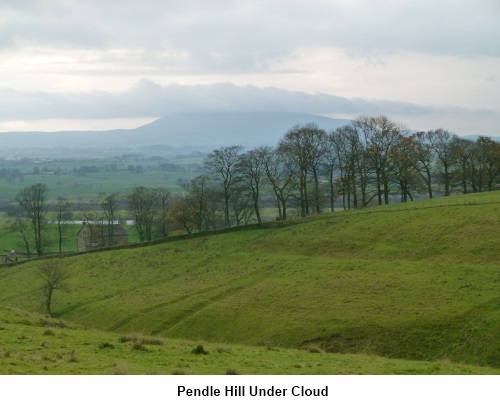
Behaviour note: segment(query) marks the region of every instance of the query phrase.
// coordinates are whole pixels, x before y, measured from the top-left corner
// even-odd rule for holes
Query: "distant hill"
[[[60,158],[69,156],[90,157],[128,153],[139,153],[145,155],[167,155],[195,152],[207,153],[216,148],[237,144],[249,148],[264,145],[276,145],[286,132],[297,124],[302,125],[311,122],[328,131],[333,130],[351,121],[343,119],[335,119],[323,116],[297,113],[263,112],[200,112],[196,113],[177,113],[163,117],[143,126],[131,130],[120,129],[104,131],[19,132],[0,132],[0,156],[13,155],[20,157],[56,157]],[[475,140],[479,135],[472,135],[465,138]],[[500,137],[491,137],[496,141],[500,142]]]
[[[472,141],[476,141],[480,136],[485,136],[492,139],[494,141],[500,143],[500,136],[495,136],[477,135],[467,135],[469,136],[465,136],[462,138],[468,139]]]
[[[241,112],[231,113],[217,112],[219,113],[184,113],[169,115],[134,130],[134,135],[139,135],[150,142],[157,143],[164,143],[177,147],[189,147],[212,148],[227,145],[240,144],[247,147],[253,147],[263,145],[275,145],[282,136],[292,127],[297,124],[315,123],[326,130],[332,130],[351,122],[347,120],[340,120],[317,115],[290,113],[245,113]]]
[[[238,144],[250,148],[262,145],[274,145],[293,125],[314,122],[326,130],[332,130],[350,121],[308,114],[288,113],[219,113],[182,113],[169,115],[148,124],[132,130],[89,131],[33,132],[10,132],[0,133],[0,151],[11,150],[21,150],[25,154],[58,153],[78,150],[78,155],[113,154],[128,152],[138,152],[160,154],[193,151],[207,152],[222,146]]]

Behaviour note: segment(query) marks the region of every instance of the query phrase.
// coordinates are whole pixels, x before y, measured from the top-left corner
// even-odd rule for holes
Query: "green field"
[[[0,161],[0,168],[17,169],[23,173],[23,181],[16,180],[10,182],[4,179],[0,179],[1,194],[0,199],[14,200],[17,194],[25,187],[39,183],[47,184],[48,193],[47,198],[53,200],[60,196],[72,201],[89,201],[96,200],[98,194],[102,192],[108,194],[116,192],[127,193],[137,186],[156,187],[164,187],[175,193],[183,191],[179,181],[188,181],[202,173],[201,165],[204,159],[200,157],[181,157],[158,161],[151,161],[144,158],[138,159],[131,158],[118,160],[109,158],[83,160],[35,162],[26,163],[15,161]],[[72,170],[84,166],[95,166],[100,171],[77,174]],[[172,164],[175,170],[161,171],[158,165],[166,163]],[[143,170],[140,174],[126,169],[130,166],[141,166]],[[114,170],[109,169],[114,164]]]
[[[13,328],[15,332],[2,346],[11,354],[0,361],[9,362],[13,352],[24,359],[11,368],[1,368],[9,373],[114,373],[120,358],[125,359],[127,373],[166,373],[223,374],[230,370],[245,374],[434,374],[500,374],[500,192],[478,196],[470,195],[405,205],[320,215],[273,228],[268,227],[179,240],[146,247],[88,254],[60,259],[69,275],[69,291],[55,293],[53,309],[59,322],[79,324],[88,330],[54,328],[55,335],[43,335],[48,326],[25,322],[3,322],[1,335]],[[40,313],[38,261],[0,269],[0,305],[5,315],[8,307],[34,313]],[[40,345],[42,341],[51,348],[63,344],[62,358],[47,364],[38,357],[31,362],[22,348]],[[129,345],[118,343],[119,337],[133,332],[166,339],[162,345],[134,351]],[[194,355],[189,351],[200,342],[210,353],[204,356]],[[112,350],[98,349],[103,340],[115,346]],[[68,353],[74,351],[79,360],[72,365]],[[63,335],[67,342],[48,344]],[[34,329],[37,333],[18,330],[21,326]]]

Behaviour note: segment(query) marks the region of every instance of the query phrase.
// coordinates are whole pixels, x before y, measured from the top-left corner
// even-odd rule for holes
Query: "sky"
[[[171,113],[205,111],[281,111],[317,114],[337,118],[354,118],[360,115],[384,115],[413,129],[426,130],[442,127],[458,134],[500,135],[500,0],[173,0],[0,0],[0,131],[39,130],[45,131],[91,129],[133,128]]]

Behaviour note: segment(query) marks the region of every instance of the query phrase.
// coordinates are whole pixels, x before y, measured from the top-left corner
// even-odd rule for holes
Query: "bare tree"
[[[31,253],[32,241],[30,229],[30,223],[28,219],[21,215],[19,211],[16,211],[9,214],[11,217],[8,227],[10,231],[14,233],[18,233],[21,238],[20,246],[25,249],[28,259],[31,258]]]
[[[424,132],[419,132],[409,137],[415,141],[414,146],[414,150],[413,152],[415,155],[414,167],[425,183],[427,188],[427,192],[430,199],[434,198],[433,197],[432,180],[432,174],[433,170],[434,162],[431,145],[425,141],[426,133]]]
[[[52,304],[54,292],[57,290],[66,290],[67,286],[66,282],[67,278],[67,274],[63,269],[60,259],[55,260],[45,261],[38,266],[39,274],[43,281],[43,284],[41,289],[43,300],[43,304],[48,315],[52,317],[53,316],[52,309]]]
[[[439,172],[445,191],[445,195],[448,196],[451,194],[453,175],[452,167],[453,165],[453,155],[452,150],[453,140],[457,138],[457,135],[446,130],[441,129],[426,132],[426,138],[429,142],[433,151],[435,154],[437,159]]]
[[[483,163],[485,172],[484,185],[488,191],[492,191],[500,178],[500,144],[487,137],[481,136],[477,139],[476,144],[478,154]]]
[[[262,221],[261,219],[260,206],[260,195],[263,183],[265,179],[265,162],[267,151],[266,147],[259,147],[248,152],[242,155],[238,165],[238,169],[242,183],[249,192],[251,196],[253,204],[253,209],[256,216],[257,222],[260,225]]]
[[[140,186],[134,188],[133,191],[126,196],[130,213],[132,214],[135,222],[135,227],[141,242],[153,240],[153,226],[155,218],[157,214],[157,198],[158,196],[156,190],[146,187]]]
[[[356,125],[361,129],[365,137],[367,156],[371,163],[374,169],[379,205],[385,204],[389,204],[390,186],[390,178],[394,163],[390,151],[400,140],[406,131],[402,125],[394,122],[384,116],[371,117],[361,116],[355,120]]]
[[[19,212],[21,216],[27,219],[31,226],[32,230],[35,249],[39,256],[43,254],[45,238],[44,231],[46,227],[46,194],[47,188],[45,184],[41,184],[39,183],[25,188],[21,190],[16,198],[16,200],[19,206]]]
[[[62,251],[62,245],[63,241],[67,238],[67,232],[69,228],[70,221],[72,220],[72,214],[70,210],[69,211],[70,203],[66,199],[62,197],[58,197],[55,204],[54,209],[54,221],[57,227],[58,239],[58,250],[60,254]]]
[[[155,189],[157,197],[158,211],[158,215],[156,220],[157,224],[157,231],[160,237],[167,237],[169,232],[168,219],[170,207],[172,203],[172,195],[170,191],[165,188],[161,187]]]
[[[476,181],[475,174],[476,170],[475,157],[475,145],[473,141],[463,138],[456,137],[451,143],[450,153],[456,166],[455,173],[456,180],[460,185],[463,194],[467,194],[469,190],[469,184],[474,191],[476,188]]]
[[[273,149],[269,147],[266,147],[263,154],[264,168],[268,182],[270,184],[275,197],[278,211],[278,219],[283,220],[287,220],[287,202],[293,194],[295,188],[295,184],[294,180],[295,176],[292,162],[288,159],[286,154],[281,153],[279,149]]]
[[[365,151],[360,134],[363,130],[353,123],[352,125],[346,125],[339,128],[332,132],[329,136],[329,142],[331,146],[332,153],[336,154],[337,165],[340,178],[340,182],[343,199],[343,205],[344,209],[351,208],[351,198],[354,208],[358,208],[358,190],[360,194],[362,206],[365,206],[370,201],[367,197],[368,175],[368,164]],[[329,180],[333,183],[333,177]]]
[[[321,208],[320,189],[319,185],[318,168],[326,152],[325,145],[326,132],[312,122],[303,126],[296,125],[286,133],[283,139],[279,142],[278,149],[282,154],[287,154],[294,163],[297,168],[299,190],[300,192],[301,214],[304,217],[310,213],[310,209],[309,205],[310,195],[308,191],[308,185],[311,175],[314,186],[313,199],[316,212],[320,212]]]
[[[208,175],[200,175],[193,179],[187,184],[183,186],[186,192],[184,199],[185,206],[184,211],[191,211],[192,220],[199,231],[215,229],[215,225],[211,213],[215,210],[216,200],[216,193],[213,186],[213,182]],[[176,211],[184,214],[183,211]]]
[[[118,209],[119,198],[120,194],[116,192],[108,195],[105,193],[99,193],[98,197],[100,206],[105,219],[102,227],[103,237],[103,241],[105,235],[107,238],[106,246],[112,246],[114,237],[114,227],[117,213]]]
[[[239,158],[239,156],[243,149],[243,146],[230,146],[217,149],[208,155],[204,162],[205,169],[212,175],[213,175],[215,180],[219,182],[223,192],[224,204],[224,219],[225,227],[230,227],[230,221],[229,211],[230,203],[230,195],[233,187],[239,180],[237,173]]]
[[[410,137],[402,137],[397,144],[393,146],[389,152],[394,163],[393,168],[395,179],[399,186],[401,197],[401,202],[407,202],[409,197],[411,201],[413,201],[413,197],[412,193],[413,189],[420,189],[421,179],[415,168],[417,158],[415,152],[417,144],[414,138]]]

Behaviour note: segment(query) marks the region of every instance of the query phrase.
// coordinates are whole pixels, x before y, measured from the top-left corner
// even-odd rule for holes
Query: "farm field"
[[[286,223],[282,226],[205,235],[150,246],[81,255],[59,259],[68,275],[68,291],[56,291],[52,307],[58,322],[78,324],[88,329],[89,351],[109,356],[103,373],[112,373],[120,349],[152,360],[167,354],[148,355],[178,345],[183,360],[191,355],[189,351],[200,342],[213,355],[188,357],[194,361],[186,371],[198,374],[224,374],[230,369],[242,374],[267,374],[263,365],[251,362],[260,357],[267,361],[282,352],[288,360],[271,360],[278,365],[269,374],[421,374],[498,374],[500,370],[500,249],[500,192],[481,194],[482,202],[478,203],[477,196],[463,196],[405,205],[326,214]],[[38,260],[0,270],[0,308],[40,313]],[[173,342],[135,352],[129,346],[114,342],[132,332]],[[128,373],[163,373],[184,372],[176,360],[160,367],[155,363],[135,365],[137,360],[130,360]],[[225,347],[230,347],[229,353],[243,353],[217,369],[198,364],[227,354]],[[62,357],[69,363],[67,354],[74,350],[79,359],[85,357],[84,350],[68,342]],[[12,368],[12,372],[42,373],[45,365],[40,360],[34,368]],[[46,341],[43,325],[34,333],[14,332],[20,336],[37,336],[34,344],[39,345],[38,335]],[[97,348],[101,341],[109,341],[116,349],[107,351]],[[94,372],[77,369],[81,362],[68,366],[68,373]],[[54,328],[55,337],[62,333]]]
[[[23,180],[9,181],[0,178],[2,194],[0,198],[4,200],[13,200],[24,187],[34,184],[41,183],[46,184],[48,189],[48,199],[52,200],[62,196],[72,201],[94,201],[99,193],[128,192],[136,186],[157,187],[164,187],[175,193],[182,192],[181,184],[201,174],[202,157],[180,157],[154,161],[143,158],[133,158],[115,159],[109,158],[78,160],[57,160],[20,162],[16,161],[3,161],[1,167],[5,170],[18,170],[23,175]],[[166,165],[167,169],[161,169],[161,165]]]

